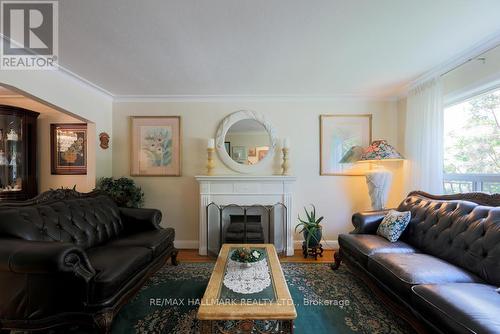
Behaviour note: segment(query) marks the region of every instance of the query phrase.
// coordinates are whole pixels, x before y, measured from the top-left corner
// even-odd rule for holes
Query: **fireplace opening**
[[[273,244],[279,254],[284,254],[287,248],[288,227],[287,220],[287,209],[285,205],[281,203],[277,203],[273,205],[239,205],[235,204],[223,205],[218,205],[212,202],[206,208],[206,216],[207,254],[217,256],[223,244]]]
[[[230,217],[225,234],[224,233],[225,239],[223,243],[265,243],[264,231],[261,219],[261,215],[235,215],[231,214]]]

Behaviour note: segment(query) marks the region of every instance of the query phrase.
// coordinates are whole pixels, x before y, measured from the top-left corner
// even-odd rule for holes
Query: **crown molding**
[[[342,100],[355,100],[378,101],[396,101],[396,96],[382,96],[374,95],[352,94],[341,94],[337,95],[114,95],[114,102],[120,103],[121,102],[239,102],[243,101],[252,102],[326,102]]]
[[[114,98],[114,95],[110,92],[96,84],[84,78],[68,69],[61,65],[58,65],[58,72],[69,78],[74,80],[83,86],[88,88],[98,93],[111,100],[115,99]]]
[[[466,49],[447,61],[442,63],[439,65],[432,68],[408,83],[407,85],[400,90],[398,99],[405,97],[412,88],[433,78],[442,76],[464,64],[476,58],[482,54],[500,45],[500,31],[498,31],[483,40]]]

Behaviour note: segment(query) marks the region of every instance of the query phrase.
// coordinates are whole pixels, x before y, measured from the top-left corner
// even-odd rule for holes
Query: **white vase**
[[[369,193],[371,200],[372,210],[380,210],[384,209],[387,201],[388,195],[392,181],[393,173],[385,168],[379,167],[377,168],[366,172],[366,182],[368,186]]]

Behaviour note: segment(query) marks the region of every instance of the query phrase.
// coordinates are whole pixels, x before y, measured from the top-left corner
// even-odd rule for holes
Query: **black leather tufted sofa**
[[[441,196],[434,196],[420,192],[413,192],[398,206],[398,211],[411,211],[411,221],[400,239],[394,244],[376,235],[376,231],[386,211],[358,213],[353,215],[354,232],[339,235],[339,252],[335,253],[334,270],[344,261],[355,270],[359,271],[393,297],[395,301],[409,308],[428,328],[433,333],[500,333],[500,293],[496,290],[500,285],[500,206],[500,195],[468,194]]]
[[[109,332],[114,315],[138,290],[149,276],[161,267],[170,256],[175,265],[177,252],[173,245],[175,233],[173,228],[160,228],[161,214],[160,210],[120,208],[107,196],[98,192],[83,194],[72,190],[60,189],[42,194],[34,199],[26,202],[4,204],[0,205],[0,329],[44,329],[67,324],[94,324],[103,332]]]

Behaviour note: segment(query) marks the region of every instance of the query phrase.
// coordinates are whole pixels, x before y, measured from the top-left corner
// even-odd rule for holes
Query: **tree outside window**
[[[444,157],[445,189],[447,193],[464,192],[476,190],[492,193],[500,193],[500,89],[498,89],[445,109],[444,117]]]

